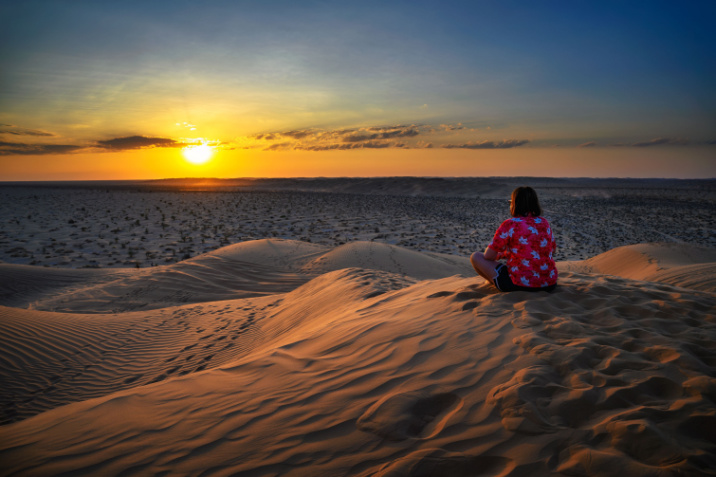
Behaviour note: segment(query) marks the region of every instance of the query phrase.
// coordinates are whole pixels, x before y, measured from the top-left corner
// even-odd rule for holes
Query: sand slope
[[[235,244],[175,264],[144,269],[104,270],[58,270],[41,267],[0,264],[0,295],[5,305],[49,311],[95,313],[118,312],[155,309],[182,304],[271,295],[292,290],[320,274],[345,268],[358,267],[401,273],[419,279],[444,277],[460,273],[471,274],[472,269],[467,258],[435,253],[419,253],[391,245],[371,242],[355,242],[332,249],[319,245],[291,240],[266,239]]]
[[[235,269],[238,275],[270,259],[277,268],[261,271],[269,288],[280,279],[296,278],[290,290],[137,311],[96,313],[98,296],[89,294],[95,313],[67,313],[0,307],[0,370],[3,423],[0,429],[0,475],[293,475],[470,476],[613,475],[616,469],[629,476],[716,475],[716,296],[712,293],[648,280],[642,262],[620,270],[639,279],[587,271],[582,264],[561,264],[561,286],[553,293],[497,293],[479,278],[459,274],[465,262],[362,243],[331,250],[283,241],[265,241],[228,247],[196,261],[212,269]],[[162,282],[143,278],[148,297]],[[190,289],[196,277],[188,273],[175,279]],[[676,259],[671,269],[699,265]],[[609,261],[606,254],[589,265]]]
[[[686,288],[716,292],[716,250],[708,248],[685,244],[663,243],[651,243],[620,247],[584,261],[564,262],[560,263],[560,270],[616,275],[637,280],[644,280],[665,283]]]

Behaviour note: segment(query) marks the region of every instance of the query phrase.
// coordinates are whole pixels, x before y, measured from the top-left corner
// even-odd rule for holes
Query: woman
[[[470,260],[477,273],[492,283],[501,291],[552,291],[556,286],[558,273],[552,255],[556,248],[554,239],[549,223],[541,215],[542,211],[535,191],[530,187],[519,187],[512,192],[510,210],[512,218],[504,221],[498,229],[484,253],[478,252],[473,253]],[[505,259],[507,264],[497,261],[501,259]]]

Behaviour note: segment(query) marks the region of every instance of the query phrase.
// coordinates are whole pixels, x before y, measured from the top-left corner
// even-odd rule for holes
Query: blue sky
[[[378,2],[270,1],[159,1],[127,2],[39,1],[4,2],[0,8],[0,157],[59,154],[71,163],[73,153],[106,153],[101,141],[134,137],[159,139],[148,147],[166,147],[170,138],[177,147],[200,138],[230,150],[315,150],[346,145],[345,131],[369,131],[375,128],[417,127],[413,136],[403,131],[371,141],[367,147],[406,148],[452,147],[477,149],[570,147],[619,148],[677,148],[699,152],[704,174],[711,174],[709,144],[716,141],[716,42],[716,2],[636,1],[608,2],[552,1],[529,2],[387,1]]]

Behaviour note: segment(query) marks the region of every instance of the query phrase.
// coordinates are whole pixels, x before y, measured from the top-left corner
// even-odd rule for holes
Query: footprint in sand
[[[472,291],[461,291],[463,292],[458,292],[455,296],[454,301],[465,301],[475,299],[479,299],[483,297],[484,295],[478,292]]]
[[[395,394],[382,399],[369,408],[358,420],[356,424],[357,428],[365,432],[370,432],[392,441],[398,441],[413,438],[425,438],[429,427],[434,433],[439,431],[446,420],[451,415],[460,407],[461,399],[453,393],[443,393],[431,395],[418,392]],[[439,417],[441,417],[437,423],[433,422]]]
[[[476,308],[479,304],[476,300],[483,298],[485,294],[470,290],[465,290],[460,292],[442,291],[437,292],[426,297],[426,298],[431,299],[445,297],[454,295],[453,300],[458,302],[469,301],[463,305],[462,310],[465,311]]]
[[[454,293],[455,292],[447,291],[441,291],[437,292],[426,297],[429,299],[438,298],[453,295]]]

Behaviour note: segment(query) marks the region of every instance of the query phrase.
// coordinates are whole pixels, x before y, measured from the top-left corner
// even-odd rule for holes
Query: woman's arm
[[[497,260],[497,256],[498,256],[497,252],[488,246],[485,250],[484,254],[484,258],[488,260],[494,261]]]
[[[470,258],[471,263],[476,272],[488,281],[492,281],[497,275],[496,268],[500,263],[495,261],[497,253],[494,249],[487,247],[484,253],[478,252],[473,253]]]

